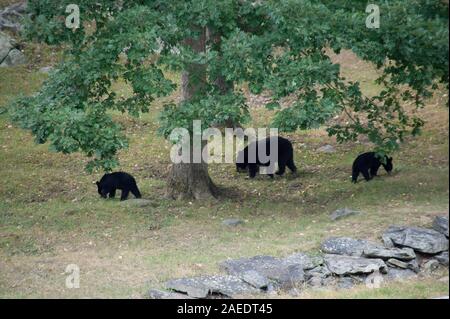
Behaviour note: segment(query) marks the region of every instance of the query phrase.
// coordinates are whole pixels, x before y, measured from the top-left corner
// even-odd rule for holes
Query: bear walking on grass
[[[352,182],[356,183],[359,175],[361,172],[367,182],[377,175],[378,170],[382,165],[389,174],[393,168],[392,160],[393,161],[392,157],[385,156],[384,161],[381,161],[379,157],[377,156],[375,152],[368,152],[359,155],[355,160],[353,164],[352,171]]]
[[[127,199],[130,191],[136,198],[141,198],[141,194],[138,188],[134,177],[127,173],[123,172],[113,172],[115,173],[105,174],[98,183],[96,182],[98,188],[98,192],[103,198],[107,198],[108,193],[110,198],[114,198],[117,189],[121,189],[121,202]]]
[[[252,143],[246,147],[238,154],[236,166],[237,171],[240,172],[244,171],[248,169],[249,175],[250,178],[254,178],[260,166],[265,166],[270,168],[276,161],[278,164],[278,171],[275,173],[280,176],[284,174],[287,166],[294,174],[297,169],[294,163],[292,142],[285,138],[276,136],[257,141]],[[265,144],[265,151],[267,158],[266,160],[262,159],[258,156],[260,148],[264,148]],[[278,143],[278,151],[275,155],[275,143]],[[251,152],[255,151],[255,156],[249,156],[249,148]],[[273,174],[269,173],[268,175],[273,179]]]

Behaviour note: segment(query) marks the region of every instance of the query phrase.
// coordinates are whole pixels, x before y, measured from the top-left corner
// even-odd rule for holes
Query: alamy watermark
[[[66,277],[65,284],[66,288],[71,289],[75,289],[80,288],[80,269],[78,265],[74,264],[70,264],[66,266],[65,272],[68,276]]]

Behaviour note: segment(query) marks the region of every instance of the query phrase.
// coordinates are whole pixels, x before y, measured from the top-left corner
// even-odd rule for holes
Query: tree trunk
[[[192,158],[193,154],[192,145],[192,137],[191,139],[191,163],[172,164],[168,179],[166,193],[168,197],[175,199],[205,199],[214,198],[217,193],[217,189],[209,176],[207,163],[193,163]],[[189,101],[197,95],[201,95],[205,93],[206,89],[206,65],[192,64],[182,73],[182,101]],[[191,38],[185,40],[185,44],[190,47],[196,52],[206,52],[206,31],[205,28],[197,39]],[[206,145],[203,141],[202,148]]]

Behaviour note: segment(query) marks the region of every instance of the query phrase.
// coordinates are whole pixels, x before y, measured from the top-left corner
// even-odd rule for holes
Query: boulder
[[[331,220],[335,221],[346,217],[354,215],[361,214],[361,212],[359,211],[354,210],[346,208],[342,208],[344,209],[339,209],[330,214],[330,216]]]
[[[385,248],[369,247],[363,251],[363,256],[370,258],[380,258],[384,260],[393,258],[403,260],[412,260],[416,258],[416,254],[415,254],[413,249],[409,248]]]
[[[318,266],[323,264],[323,258],[319,256],[313,256],[303,253],[296,253],[281,259],[281,261],[287,265],[302,265],[303,270],[307,270],[312,269]]]
[[[151,289],[148,293],[150,299],[192,299],[194,298],[187,296],[189,295],[179,293],[164,291],[163,290]]]
[[[433,222],[433,229],[443,234],[448,238],[449,236],[449,221],[448,216],[436,216]]]
[[[337,286],[339,289],[349,289],[353,288],[356,282],[355,281],[355,280],[350,277],[344,277],[346,276],[342,277],[341,277],[338,279]]]
[[[364,240],[356,239],[345,237],[330,237],[323,242],[321,246],[322,251],[328,254],[333,254],[353,256],[362,256],[365,250],[379,248],[377,244]]]
[[[441,264],[445,266],[448,266],[449,264],[449,253],[450,252],[446,251],[434,256],[435,259]]]
[[[448,250],[449,243],[447,238],[442,234],[432,229],[421,228],[417,227],[407,227],[391,226],[383,235],[383,239],[386,244],[390,246],[410,247],[416,251],[429,254],[436,254],[440,252]]]
[[[392,258],[391,258],[387,260],[386,263],[388,266],[396,268],[409,269],[417,273],[420,271],[419,265],[415,259],[411,261],[407,262]]]
[[[8,36],[8,35],[1,32],[0,33],[0,64],[2,63],[4,59],[8,56],[9,52],[15,47],[15,44],[11,37]]]
[[[0,67],[9,67],[26,64],[26,60],[25,56],[20,50],[16,49],[12,49],[9,53],[7,57],[1,62]]]
[[[239,274],[239,278],[245,282],[256,288],[266,290],[270,285],[270,281],[266,277],[262,275],[258,272],[254,270],[250,270]]]
[[[386,265],[383,260],[379,259],[372,259],[360,257],[350,256],[343,256],[339,255],[327,254],[324,259],[325,263],[328,268],[333,274],[340,275],[363,274],[367,274],[371,273],[375,271],[380,271],[381,273],[385,273],[388,271]]]
[[[283,288],[295,286],[300,283],[304,282],[304,273],[302,264],[296,264],[291,261],[286,262],[282,259],[277,258],[270,256],[256,256],[249,258],[242,258],[234,260],[228,260],[221,263],[220,268],[231,275],[240,276],[249,271],[255,271],[267,278],[275,282],[276,285]]]
[[[166,288],[178,292],[184,293],[193,298],[206,298],[212,295],[217,294],[232,298],[239,295],[258,293],[261,291],[246,283],[236,276],[220,276],[215,275],[211,276],[204,276],[198,277],[177,279],[166,282]]]
[[[15,32],[22,30],[21,20],[26,13],[27,1],[22,1],[11,5],[1,10],[0,11],[0,30],[6,29]]]
[[[222,221],[222,224],[226,226],[230,226],[232,227],[237,226],[245,223],[243,222],[245,221],[243,221],[239,219],[227,219]]]
[[[438,269],[440,264],[438,260],[434,259],[431,259],[427,261],[422,265],[422,267],[424,271],[429,273],[433,272]]]
[[[396,281],[397,280],[402,280],[412,278],[416,278],[417,274],[413,271],[409,269],[393,268],[389,268],[388,274],[384,275],[384,279]]]

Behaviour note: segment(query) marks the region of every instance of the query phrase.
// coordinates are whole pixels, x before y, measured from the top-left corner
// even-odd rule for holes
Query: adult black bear
[[[393,168],[392,160],[393,161],[392,157],[385,156],[385,160],[384,163],[380,161],[375,152],[368,152],[359,155],[355,160],[353,164],[352,171],[352,182],[355,183],[357,182],[357,179],[360,173],[362,173],[366,181],[370,180],[375,176],[377,176],[378,168],[382,165],[389,174]]]
[[[127,199],[130,191],[136,198],[141,198],[141,194],[138,188],[134,177],[127,173],[123,172],[113,172],[115,173],[105,174],[98,183],[96,182],[98,188],[98,192],[103,198],[107,198],[108,193],[110,198],[114,198],[117,189],[121,189],[121,202]]]
[[[278,164],[278,168],[277,175],[283,175],[287,166],[292,172],[296,172],[297,169],[294,163],[292,142],[285,138],[277,136],[256,141],[250,144],[239,153],[237,159],[236,168],[238,172],[244,171],[248,169],[249,175],[250,178],[254,178],[258,170],[259,166],[270,166],[277,162]],[[260,158],[258,150],[265,147],[266,160]],[[273,149],[275,152],[275,143],[278,143],[278,152],[274,155]],[[254,156],[249,156],[249,148],[251,152],[255,151]],[[267,174],[272,178],[273,178],[273,174]]]

